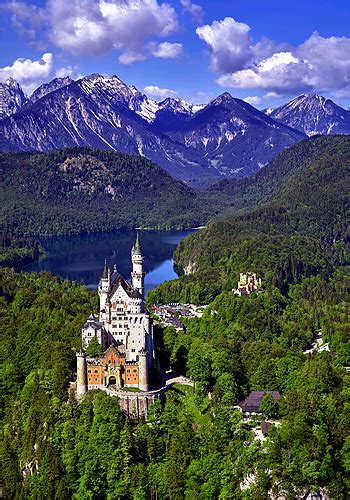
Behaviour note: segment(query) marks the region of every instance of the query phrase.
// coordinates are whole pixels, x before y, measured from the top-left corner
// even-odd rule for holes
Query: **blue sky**
[[[317,92],[346,107],[350,107],[350,0],[296,0],[292,1],[270,0],[195,0],[84,0],[0,1],[1,26],[0,31],[0,80],[13,76],[29,94],[39,85],[55,77],[69,74],[74,78],[91,73],[114,74],[158,100],[170,95],[181,97],[194,102],[206,102],[225,91],[247,100],[258,108],[275,106],[303,92]]]

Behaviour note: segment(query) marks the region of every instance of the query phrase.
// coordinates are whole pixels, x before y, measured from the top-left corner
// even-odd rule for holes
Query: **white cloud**
[[[46,22],[47,18],[45,9],[41,7],[21,1],[13,0],[2,4],[2,8],[8,10],[11,14],[11,21],[16,30],[30,42],[36,41],[37,30]]]
[[[278,44],[264,37],[254,45],[250,33],[250,27],[246,24],[237,22],[232,18],[226,18],[222,21],[215,21],[210,25],[206,25],[196,29],[196,34],[209,46],[211,53],[211,69],[221,74],[216,81],[222,87],[261,89],[280,95],[289,95],[302,92],[330,92],[334,95],[348,95],[350,84],[350,38],[333,36],[326,38],[314,32],[306,41],[298,46],[294,47],[286,43]]]
[[[274,91],[270,91],[272,92],[268,92],[264,95],[264,99],[274,99],[279,97],[278,93]]]
[[[160,58],[169,59],[175,59],[181,56],[183,47],[181,43],[175,43],[163,42],[159,44],[150,44],[149,49],[151,54],[156,57]]]
[[[336,37],[332,36],[327,38],[322,37],[317,33],[313,33],[310,38],[298,47],[295,51],[296,56],[310,69],[305,77],[308,84],[314,88],[321,89],[335,89],[344,88],[350,84],[350,38],[344,37]]]
[[[10,77],[14,78],[23,88],[26,92],[30,92],[53,75],[53,57],[52,53],[44,53],[41,58],[41,59],[34,61],[30,59],[19,58],[14,61],[11,66],[6,66],[0,69],[0,79],[4,80]]]
[[[20,58],[16,59],[11,65],[0,68],[0,81],[3,81],[10,77],[16,80],[27,94],[31,94],[38,87],[54,78],[61,78],[67,76],[69,76],[74,79],[81,77],[78,66],[56,67],[54,63],[54,57],[52,53],[44,53],[39,60],[35,60]]]
[[[148,41],[158,37],[164,37],[177,30],[178,26],[177,16],[174,8],[168,3],[160,3],[156,0],[47,0],[42,10],[25,2],[8,2],[7,7],[12,13],[12,20],[18,29],[30,31],[32,37],[42,35],[41,31],[46,31],[46,35],[57,47],[74,54],[102,55],[114,49],[119,49],[128,55],[140,53]],[[40,14],[38,20],[34,15],[37,10]],[[128,57],[124,54],[124,60]]]
[[[303,90],[311,89],[305,79],[305,67],[291,52],[280,52],[273,55],[269,58],[260,62],[253,69],[245,69],[221,76],[217,79],[217,83],[221,86],[225,87],[244,88],[258,88],[281,92],[293,92],[296,87],[300,87]]]
[[[125,65],[129,65],[135,62],[145,60],[146,57],[141,53],[126,52],[121,54],[118,58],[118,59],[120,63]]]
[[[260,96],[248,96],[242,100],[253,106],[255,106],[261,103],[262,100]]]
[[[211,51],[211,68],[216,71],[225,73],[231,71],[236,71],[242,69],[247,62],[251,59],[252,55],[250,44],[252,39],[249,34],[250,28],[247,24],[238,22],[227,16],[223,21],[215,21],[210,25],[205,25],[197,28],[196,32],[199,38],[206,42]]]
[[[184,8],[185,11],[189,13],[197,24],[201,24],[203,22],[204,12],[203,8],[199,5],[194,3],[193,4],[191,0],[180,0],[181,4]]]
[[[144,87],[144,92],[149,95],[156,97],[162,98],[163,99],[167,97],[173,97],[177,96],[178,93],[176,91],[165,88],[161,88],[157,86],[153,85],[149,85]]]
[[[58,78],[62,78],[68,76],[69,76],[74,79],[80,78],[83,76],[77,72],[79,72],[79,68],[77,66],[71,67],[73,66],[66,66],[68,67],[63,67],[56,69],[55,73],[55,77]]]

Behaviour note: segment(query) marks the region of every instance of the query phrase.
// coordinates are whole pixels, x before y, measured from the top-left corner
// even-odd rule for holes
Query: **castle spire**
[[[140,242],[139,236],[139,232],[137,231],[136,241],[134,245],[133,244],[132,253],[134,255],[142,255],[142,248]]]
[[[105,260],[103,272],[102,277],[103,279],[107,279],[108,277],[108,273],[107,260],[105,257]]]
[[[138,232],[137,234],[136,241],[132,248],[132,256],[131,254],[132,260],[133,270],[131,274],[131,278],[132,286],[138,290],[143,297],[144,295],[144,277],[145,273],[143,271],[144,256],[143,255]]]

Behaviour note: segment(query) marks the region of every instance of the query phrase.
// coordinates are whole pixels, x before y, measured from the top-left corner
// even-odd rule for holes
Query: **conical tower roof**
[[[137,231],[137,235],[135,244],[133,245],[132,252],[133,255],[142,255],[142,249],[139,238],[139,234]]]
[[[107,259],[105,259],[104,267],[102,277],[103,279],[107,279],[108,278],[108,274]]]

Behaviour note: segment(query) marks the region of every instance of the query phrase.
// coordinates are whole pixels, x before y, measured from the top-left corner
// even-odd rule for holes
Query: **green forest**
[[[349,295],[345,275],[339,271],[327,281],[319,277],[306,278],[289,287],[288,294],[284,296],[277,287],[252,298],[239,298],[228,292],[220,293],[201,318],[186,320],[187,331],[178,333],[172,327],[156,329],[156,347],[159,358],[168,361],[172,367],[196,381],[196,388],[177,386],[167,392],[162,405],[157,401],[150,410],[149,421],[128,421],[121,414],[116,400],[99,391],[91,391],[79,405],[68,389],[76,350],[80,344],[80,328],[87,315],[97,308],[96,296],[85,288],[46,274],[18,274],[5,268],[1,273],[1,287],[5,297],[1,300],[2,404],[2,475],[5,498],[96,499],[111,498],[184,498],[261,499],[281,491],[293,499],[297,492],[326,488],[332,499],[346,499],[346,465],[349,459],[348,423],[349,393],[348,380],[343,366],[349,357],[347,344]],[[283,396],[278,409],[281,425],[271,429],[269,439],[263,443],[252,439],[252,427],[258,424],[244,422],[240,411],[233,407],[252,389],[279,390]],[[313,355],[303,355],[302,348],[309,345],[318,329],[329,343],[331,351]],[[240,485],[249,474],[254,474],[255,482],[248,490],[241,490]],[[272,415],[266,407],[266,417]]]
[[[20,267],[39,259],[40,251],[38,243],[32,239],[26,238],[21,238],[0,234],[0,267]]]
[[[163,229],[178,229],[201,226],[219,214],[231,215],[241,210],[249,209],[269,200],[285,186],[293,176],[315,160],[349,149],[349,139],[345,136],[311,138],[301,142],[277,155],[266,167],[253,177],[240,180],[224,180],[205,190],[196,190],[173,178],[157,165],[143,157],[86,148],[69,148],[49,153],[0,153],[0,176],[1,180],[0,199],[0,233],[18,237],[76,234],[136,227]]]
[[[279,180],[279,186],[269,200],[233,213],[225,212],[208,224],[206,228],[181,241],[175,252],[175,261],[179,269],[184,269],[187,274],[178,280],[168,282],[160,286],[149,298],[154,302],[184,302],[209,303],[221,290],[230,290],[236,286],[239,272],[254,270],[262,278],[264,288],[278,287],[285,292],[289,284],[303,276],[319,275],[326,279],[337,267],[349,264],[349,246],[350,138],[344,135],[330,138],[319,137],[299,144],[281,154],[255,177],[248,182],[258,193],[261,177],[277,180],[276,167],[277,161],[284,172],[290,159],[292,167],[285,181]],[[315,144],[320,146],[319,154],[315,155]],[[306,147],[306,160],[300,152]],[[312,145],[312,155],[308,151],[310,141]],[[242,189],[240,197],[246,188]]]
[[[222,203],[214,204],[201,198],[201,194],[174,179],[157,165],[144,157],[84,148],[70,148],[48,153],[0,153],[1,188],[0,193],[1,212],[0,217],[0,232],[17,236],[41,236],[85,233],[115,229],[140,227],[162,229],[195,227],[202,224],[219,211]]]
[[[155,325],[156,356],[163,365],[191,378],[196,386],[174,386],[166,392],[163,402],[155,401],[146,420],[127,420],[121,413],[116,400],[99,391],[90,391],[79,405],[70,389],[76,351],[81,345],[81,326],[89,315],[98,309],[98,295],[75,283],[63,280],[48,273],[16,273],[10,268],[0,269],[1,421],[1,486],[5,499],[133,499],[138,500],[227,499],[257,500],[282,497],[291,500],[311,492],[327,494],[331,500],[348,499],[350,454],[349,425],[350,391],[347,370],[349,363],[349,281],[347,200],[350,158],[349,138],[314,138],[297,145],[275,159],[252,180],[226,186],[226,196],[232,199],[229,211],[213,220],[206,228],[182,241],[176,252],[177,264],[189,273],[150,292],[146,298],[149,303],[176,301],[207,304],[202,318],[181,318],[186,331]],[[261,407],[262,415],[246,421],[237,406],[252,390],[279,391],[282,398],[277,406],[266,396]],[[233,294],[240,272],[255,271],[262,279],[263,293],[241,298]],[[264,418],[274,422],[266,440],[254,439],[254,432]],[[313,344],[318,334],[329,351],[305,353]],[[4,241],[2,248],[21,248],[21,237]],[[265,183],[261,176],[276,180]],[[225,189],[220,183],[212,191]],[[269,197],[267,185],[274,186]],[[67,158],[59,156],[59,165]],[[278,161],[283,175],[278,173]]]

